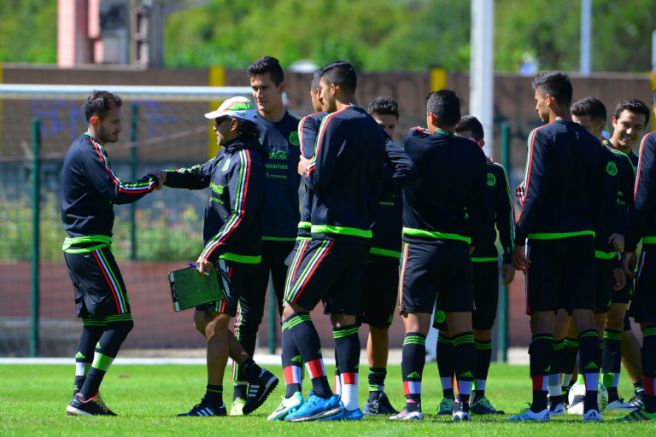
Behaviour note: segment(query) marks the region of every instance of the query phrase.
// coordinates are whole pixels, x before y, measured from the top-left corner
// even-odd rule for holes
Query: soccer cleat
[[[455,402],[455,403],[452,414],[452,420],[457,422],[458,421],[470,421],[469,412],[464,410],[462,402]]]
[[[339,413],[344,408],[337,395],[332,395],[327,398],[322,398],[313,394],[311,394],[306,402],[301,405],[295,412],[289,414],[285,417],[285,421],[294,422],[299,422],[316,420]]]
[[[570,414],[583,415],[584,411],[584,406],[585,396],[577,394],[573,396],[567,409],[567,413]]]
[[[473,401],[470,406],[470,411],[475,414],[484,415],[500,415],[505,414],[504,411],[495,409],[490,402],[487,397],[483,396],[481,397],[476,397]]]
[[[650,421],[656,421],[656,413],[649,413],[642,409],[638,409],[623,417],[616,420],[622,422],[629,422]]]
[[[243,416],[244,414],[243,410],[245,405],[247,401],[240,397],[238,397],[234,399],[233,400],[230,411],[230,416]]]
[[[371,415],[393,415],[399,413],[391,404],[387,396],[384,392],[379,392],[376,398],[372,399],[368,399],[365,403],[364,410],[364,414]]]
[[[602,416],[600,412],[595,409],[591,409],[589,410],[583,414],[583,419],[582,417],[583,422],[601,422],[602,420]]]
[[[550,420],[548,409],[541,410],[540,412],[534,413],[529,407],[518,414],[513,416],[508,417],[508,421],[531,421],[542,422]]]
[[[99,415],[116,416],[116,414],[109,409],[103,401],[98,401],[98,395],[95,396],[86,400],[83,399],[81,394],[77,393],[70,402],[66,409],[68,416],[90,416]]]
[[[249,384],[249,397],[243,407],[243,414],[247,415],[249,414],[261,406],[276,387],[279,381],[277,377],[270,372],[264,369],[263,368],[258,378]]]
[[[304,402],[303,395],[299,392],[295,392],[292,396],[288,398],[282,397],[282,400],[279,405],[267,418],[267,420],[272,421],[283,420],[287,415],[296,411]]]
[[[400,413],[389,417],[390,420],[405,421],[419,420],[423,420],[423,415],[420,408],[415,406],[409,407],[407,404]]]
[[[450,415],[452,414],[455,403],[454,399],[447,398],[443,398],[440,403],[438,411],[438,415]]]
[[[218,405],[220,406],[211,405],[211,403],[204,398],[203,398],[200,403],[193,406],[191,410],[185,413],[181,413],[176,416],[181,417],[201,417],[222,416],[226,416],[227,414],[226,408],[224,404]]]
[[[345,421],[357,421],[363,419],[363,413],[361,409],[357,408],[353,410],[348,410],[344,407],[341,411],[336,414],[318,419],[320,421],[330,421],[334,420]]]
[[[613,410],[630,412],[640,408],[628,402],[625,402],[620,398],[608,403],[605,410]]]
[[[567,411],[567,407],[564,402],[561,402],[554,405],[550,405],[549,408],[549,416],[551,417],[555,417],[564,415]]]
[[[637,393],[627,402],[632,406],[637,409],[643,409],[644,407],[644,395],[642,395]]]

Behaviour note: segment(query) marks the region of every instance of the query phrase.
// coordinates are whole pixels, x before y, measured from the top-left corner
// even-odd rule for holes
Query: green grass
[[[103,383],[103,397],[110,407],[121,416],[115,418],[105,417],[83,418],[65,416],[65,406],[69,402],[74,370],[72,366],[40,365],[0,365],[0,435],[113,435],[221,435],[252,436],[269,435],[380,436],[405,434],[412,437],[420,435],[544,435],[557,433],[557,437],[568,436],[626,435],[629,431],[634,436],[655,435],[656,427],[649,423],[629,424],[609,422],[622,414],[605,414],[606,422],[599,424],[583,424],[578,416],[563,417],[546,424],[522,424],[505,422],[505,416],[493,418],[475,417],[468,423],[452,423],[449,417],[439,417],[435,414],[441,395],[435,364],[427,364],[423,385],[423,409],[426,417],[423,422],[401,423],[392,422],[384,418],[367,418],[361,422],[320,422],[297,424],[268,422],[265,418],[276,406],[283,391],[280,387],[258,411],[246,417],[198,418],[176,418],[176,414],[187,410],[201,398],[205,384],[205,366],[164,365],[160,366],[114,365]],[[527,366],[493,365],[490,374],[488,394],[495,407],[513,414],[526,407],[531,391]],[[387,390],[394,405],[401,408],[403,397],[399,365],[390,367],[387,382]],[[366,367],[361,370],[360,397],[362,403],[366,395]],[[631,391],[627,376],[623,375],[620,392],[628,396]],[[226,400],[232,398],[230,384],[226,384]],[[280,374],[278,366],[275,371]]]

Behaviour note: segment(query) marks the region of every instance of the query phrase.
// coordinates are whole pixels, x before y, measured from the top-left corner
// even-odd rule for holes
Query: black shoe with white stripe
[[[226,408],[224,404],[219,405],[221,406],[212,405],[204,397],[201,403],[197,404],[189,411],[185,413],[178,414],[178,416],[192,416],[199,417],[222,416],[226,416],[227,414]]]
[[[246,403],[243,408],[243,414],[246,415],[254,411],[262,405],[270,394],[276,387],[279,381],[277,377],[270,372],[264,369],[262,369],[260,374],[256,381],[250,382],[248,396]]]

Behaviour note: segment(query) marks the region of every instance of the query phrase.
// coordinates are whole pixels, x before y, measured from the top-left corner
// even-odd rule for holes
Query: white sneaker
[[[601,413],[597,410],[595,409],[591,409],[584,413],[583,417],[583,421],[586,422],[600,422],[602,421],[602,417]]]
[[[549,410],[547,409],[542,410],[536,413],[529,408],[527,408],[518,414],[513,416],[508,417],[508,421],[536,421],[540,422],[545,421],[549,421],[550,419]]]
[[[283,396],[282,400],[279,405],[267,418],[267,420],[272,421],[283,420],[289,414],[296,411],[304,402],[303,395],[299,392],[295,392],[291,397],[287,398]]]
[[[617,400],[611,402],[606,406],[605,410],[610,410],[625,411],[630,412],[635,410],[639,408],[631,403],[625,402],[621,399],[617,399]]]
[[[553,409],[549,408],[549,416],[551,417],[555,417],[564,415],[567,411],[567,409],[566,405],[562,402],[557,404],[556,404]]]
[[[584,402],[585,398],[586,397],[577,395],[578,396],[575,396],[567,409],[567,413],[570,414],[583,415],[584,411]]]
[[[409,410],[407,408],[403,408],[403,410],[397,414],[389,417],[390,420],[406,421],[419,420],[423,420],[423,415],[421,411],[417,409]]]

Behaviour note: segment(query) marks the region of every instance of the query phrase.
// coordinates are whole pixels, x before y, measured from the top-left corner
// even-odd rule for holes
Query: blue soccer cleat
[[[296,411],[287,415],[284,421],[294,422],[298,422],[318,420],[322,418],[334,415],[341,412],[344,408],[337,395],[332,395],[327,398],[322,398],[313,394],[312,394],[304,404]]]

